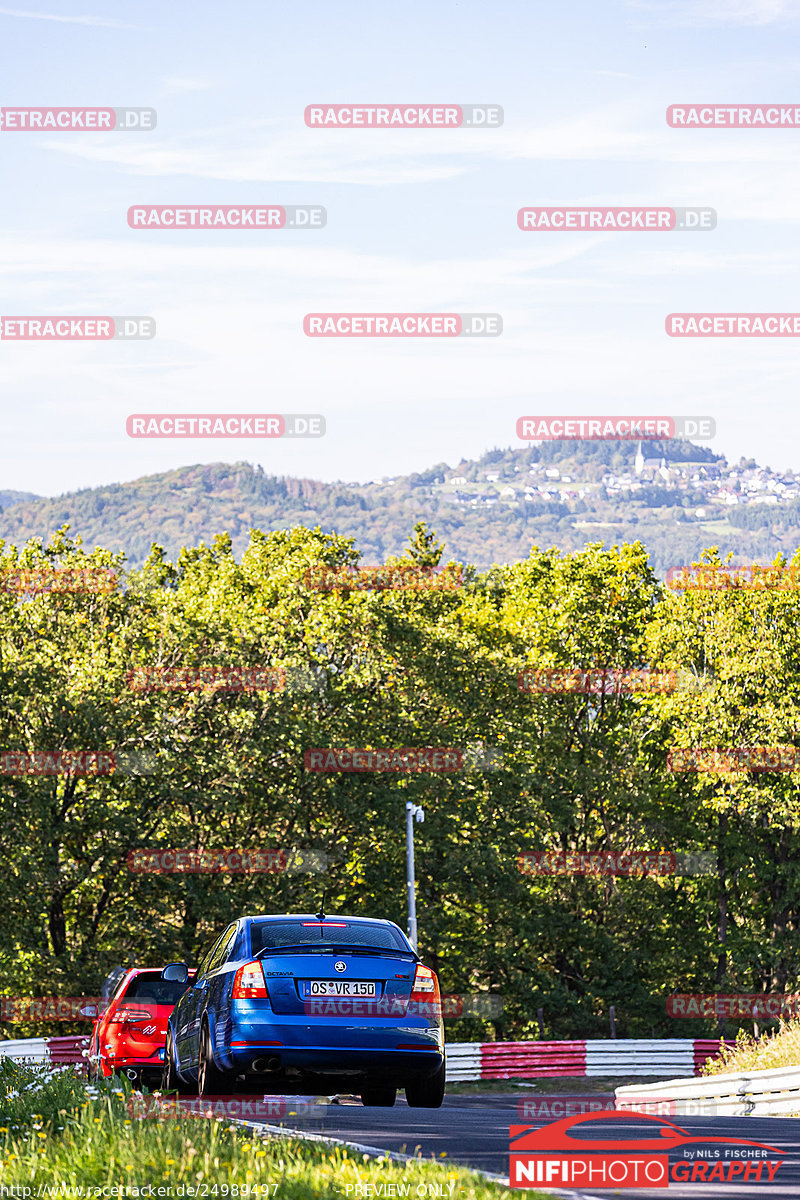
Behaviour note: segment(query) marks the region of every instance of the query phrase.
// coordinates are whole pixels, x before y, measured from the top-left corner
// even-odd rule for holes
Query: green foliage
[[[156,547],[141,567],[124,572],[121,557],[57,535],[53,542],[3,550],[0,568],[87,567],[123,570],[125,585],[108,594],[46,593],[25,597],[0,589],[0,747],[16,750],[110,750],[149,755],[153,771],[102,776],[4,776],[0,785],[0,908],[0,976],[7,995],[96,994],[110,967],[197,959],[214,935],[237,915],[267,911],[315,911],[324,886],[328,910],[389,917],[405,927],[404,801],[424,804],[427,821],[417,829],[418,912],[422,955],[440,973],[444,992],[504,996],[503,1018],[447,1021],[450,1040],[538,1036],[537,1008],[544,1008],[546,1036],[603,1036],[614,1003],[619,1036],[708,1035],[716,1023],[667,1018],[669,992],[792,990],[800,977],[800,806],[795,775],[678,775],[665,766],[670,745],[782,744],[798,740],[800,597],[792,591],[672,592],[660,587],[641,542],[566,554],[534,548],[525,560],[484,574],[462,563],[467,586],[453,590],[314,590],[314,572],[358,563],[352,539],[301,526],[268,534],[255,529],[241,558],[228,535],[181,551],[175,562]],[[709,850],[718,867],[712,875],[633,878],[524,875],[516,859],[523,850],[602,850]],[[327,855],[327,874],[136,874],[128,867],[129,852],[139,848],[315,850]],[[680,667],[705,683],[703,690],[665,695],[535,695],[519,691],[517,676],[525,667]],[[460,746],[466,766],[453,774],[323,774],[305,768],[304,752],[313,747]],[[232,667],[286,671],[286,690],[225,691],[208,684],[188,689],[136,690],[129,674],[144,668],[169,672]],[[419,522],[403,563],[442,564],[437,537]],[[42,1027],[8,1023],[10,1037],[42,1032]]]
[[[727,1073],[747,1073],[758,1070],[769,1070],[781,1068],[796,1069],[800,1058],[800,1021],[792,1019],[787,1021],[781,1021],[778,1027],[760,1038],[749,1036],[742,1030],[738,1031],[734,1046],[721,1044],[719,1057],[705,1062],[702,1074],[715,1075]]]
[[[72,1066],[52,1069],[48,1066],[37,1065],[3,1056],[0,1060],[0,1136],[7,1134],[18,1144],[25,1141],[35,1143],[44,1129],[43,1137],[53,1133],[63,1124],[65,1113],[77,1110],[86,1099],[86,1088]]]
[[[503,1195],[506,1190],[463,1168],[430,1161],[396,1164],[387,1158],[372,1159],[342,1147],[331,1148],[295,1138],[262,1137],[245,1127],[200,1117],[135,1119],[129,1091],[120,1088],[88,1089],[79,1084],[80,1096],[57,1112],[57,1123],[33,1122],[28,1129],[16,1129],[0,1122],[0,1185],[13,1186],[83,1188],[87,1195],[108,1196],[112,1187],[133,1190],[148,1185],[219,1187],[219,1195],[277,1195],[297,1200],[319,1197],[328,1200],[341,1196],[347,1184],[377,1184],[383,1190],[399,1183],[413,1191],[421,1185],[444,1194],[456,1193],[467,1200],[486,1200]],[[49,1096],[39,1099],[44,1109],[60,1103],[62,1099],[55,1080]],[[541,1200],[541,1192],[530,1192],[531,1200]]]

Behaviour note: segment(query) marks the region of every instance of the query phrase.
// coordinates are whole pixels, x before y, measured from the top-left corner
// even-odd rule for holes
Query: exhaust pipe
[[[136,1081],[137,1077],[137,1073],[135,1069],[131,1068],[126,1068],[125,1073],[126,1077],[131,1081]]]
[[[277,1071],[281,1067],[280,1059],[276,1056],[272,1056],[268,1058],[258,1058],[252,1062],[252,1069],[259,1073]]]

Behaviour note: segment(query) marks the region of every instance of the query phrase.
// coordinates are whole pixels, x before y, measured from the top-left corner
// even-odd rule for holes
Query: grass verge
[[[409,1163],[397,1163],[385,1158],[371,1158],[346,1147],[322,1145],[291,1138],[268,1136],[224,1121],[192,1117],[165,1119],[133,1119],[130,1089],[116,1080],[92,1089],[68,1072],[51,1073],[21,1066],[0,1092],[0,1185],[29,1188],[19,1196],[54,1195],[86,1198],[151,1196],[148,1187],[161,1188],[164,1200],[183,1197],[278,1196],[280,1200],[321,1200],[369,1195],[441,1196],[467,1200],[491,1200],[507,1194],[506,1189],[466,1169],[440,1161],[418,1159]],[[33,1098],[23,1112],[18,1105],[21,1084]],[[531,1200],[545,1200],[541,1192],[527,1192]],[[365,1184],[384,1185],[376,1190],[363,1190]],[[26,1086],[33,1079],[35,1090]]]
[[[800,1067],[800,1020],[791,1020],[782,1023],[775,1031],[757,1039],[740,1030],[732,1047],[722,1046],[720,1057],[705,1064],[702,1073],[707,1076],[731,1072],[738,1073],[746,1071],[779,1068]]]

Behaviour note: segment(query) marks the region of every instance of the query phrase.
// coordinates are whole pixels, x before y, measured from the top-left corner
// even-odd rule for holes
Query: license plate
[[[301,981],[301,994],[302,998],[324,997],[376,998],[376,982],[329,980],[313,980],[311,981]]]

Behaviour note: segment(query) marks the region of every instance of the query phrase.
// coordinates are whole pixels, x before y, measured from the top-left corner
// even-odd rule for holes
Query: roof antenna
[[[317,919],[321,921],[325,919],[325,897],[326,893],[323,891],[322,896],[320,907],[320,911],[316,915]]]

